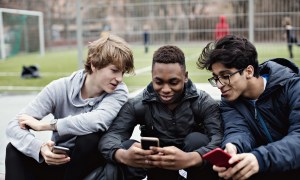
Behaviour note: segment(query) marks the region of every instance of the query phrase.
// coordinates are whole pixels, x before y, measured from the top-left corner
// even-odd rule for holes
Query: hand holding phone
[[[70,151],[69,148],[64,147],[60,146],[54,146],[52,150],[53,153],[58,154],[63,154],[68,155],[69,151]]]
[[[150,146],[151,146],[159,147],[159,139],[155,137],[141,137],[141,143],[142,149],[147,150],[151,149],[150,148]]]
[[[210,163],[217,166],[221,167],[225,167],[227,168],[232,167],[236,164],[229,164],[228,162],[231,157],[232,156],[220,148],[217,148],[203,155],[202,158],[206,160]]]

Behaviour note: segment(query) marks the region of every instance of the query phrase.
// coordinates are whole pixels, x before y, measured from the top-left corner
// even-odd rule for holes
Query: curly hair
[[[153,57],[152,66],[152,68],[155,63],[162,63],[167,64],[174,63],[178,63],[182,66],[183,70],[186,70],[185,58],[184,54],[181,49],[176,46],[170,45],[166,45],[161,47],[155,51]]]

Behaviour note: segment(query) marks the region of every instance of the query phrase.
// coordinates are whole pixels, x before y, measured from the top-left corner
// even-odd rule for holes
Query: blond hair
[[[85,65],[85,71],[90,74],[92,73],[91,65],[92,65],[97,69],[101,69],[111,64],[115,65],[118,69],[123,71],[125,73],[134,73],[134,63],[132,50],[130,49],[128,44],[125,41],[125,40],[118,36],[110,34],[106,34],[108,35],[103,36],[97,40],[90,43],[88,47],[88,54],[87,59]]]

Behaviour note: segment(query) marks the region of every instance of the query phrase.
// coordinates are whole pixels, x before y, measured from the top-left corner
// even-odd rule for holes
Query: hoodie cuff
[[[31,153],[30,151],[29,154],[32,154],[33,158],[39,163],[42,163],[44,160],[42,156],[40,154],[41,148],[44,142],[40,140],[36,140],[32,142],[30,146],[31,147],[30,149]]]

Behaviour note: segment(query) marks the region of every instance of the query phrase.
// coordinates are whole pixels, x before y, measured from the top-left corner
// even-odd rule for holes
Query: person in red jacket
[[[215,33],[215,39],[217,40],[225,36],[226,35],[228,35],[230,31],[229,30],[229,24],[227,23],[226,16],[221,15],[219,18],[219,22],[216,24]]]

